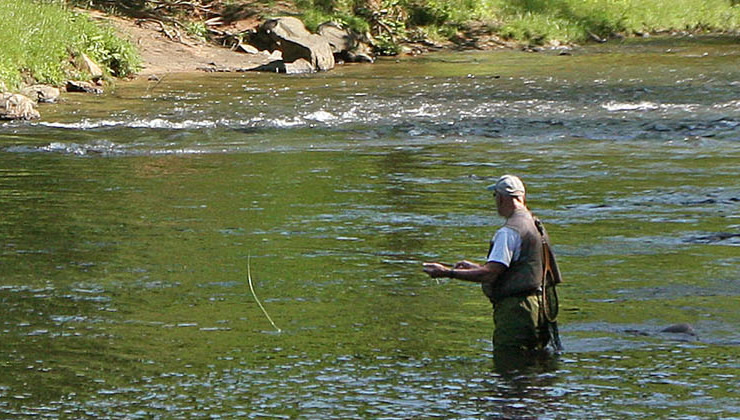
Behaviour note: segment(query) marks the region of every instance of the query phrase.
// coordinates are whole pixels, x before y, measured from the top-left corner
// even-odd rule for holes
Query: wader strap
[[[543,277],[541,289],[542,293],[541,311],[547,325],[548,333],[550,337],[550,341],[557,352],[561,352],[563,348],[559,335],[557,323],[557,317],[559,310],[559,304],[556,287],[556,277],[552,266],[551,251],[547,242],[543,224],[537,219],[535,219],[535,224],[541,236],[543,248]],[[555,305],[554,314],[550,310],[550,303]],[[551,296],[548,296],[548,292],[551,292]]]
[[[553,323],[548,323],[548,330],[550,337],[550,342],[552,343],[554,350],[558,353],[562,352],[564,349],[561,341],[559,335],[558,327],[556,322],[551,322]]]
[[[549,322],[556,322],[558,313],[558,308],[559,304],[554,279],[554,275],[551,264],[549,247],[543,238],[543,250],[544,254],[543,263],[543,279],[542,284],[543,308],[546,320]],[[552,299],[553,301],[554,299],[555,309],[552,314],[548,305]],[[553,296],[548,296],[548,288],[550,288]]]

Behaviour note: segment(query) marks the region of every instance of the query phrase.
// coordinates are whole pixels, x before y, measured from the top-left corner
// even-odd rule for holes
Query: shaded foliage
[[[551,16],[558,19],[562,19],[580,29],[585,34],[595,34],[601,37],[607,37],[615,33],[624,31],[626,28],[624,24],[624,12],[619,16],[611,16],[606,8],[596,9],[574,8],[572,2],[567,0],[506,0],[506,9],[509,13],[521,15],[536,15]]]

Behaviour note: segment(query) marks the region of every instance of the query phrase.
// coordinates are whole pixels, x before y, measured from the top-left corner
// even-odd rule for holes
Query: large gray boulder
[[[302,59],[307,61],[315,71],[327,71],[332,69],[335,64],[333,53],[330,45],[323,37],[310,33],[299,19],[292,17],[281,17],[266,21],[260,28],[259,32],[272,43],[267,47],[271,50],[280,50],[286,65]]]
[[[60,90],[55,87],[44,85],[31,85],[33,86],[28,86],[21,89],[20,93],[25,96],[38,103],[52,103],[56,102],[60,95]]]
[[[347,62],[366,62],[370,63],[374,62],[373,54],[367,42],[364,41],[362,36],[333,22],[327,22],[320,25],[317,30],[318,34],[327,40],[331,48],[336,60],[341,60]]]
[[[28,120],[40,118],[40,114],[35,108],[35,103],[27,97],[19,94],[3,93],[0,96],[0,119],[21,119]]]

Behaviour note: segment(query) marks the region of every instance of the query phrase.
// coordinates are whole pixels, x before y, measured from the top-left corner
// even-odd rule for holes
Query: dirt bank
[[[171,28],[165,29],[158,21],[118,17],[95,12],[90,13],[95,19],[112,24],[121,36],[130,39],[136,46],[142,59],[143,67],[138,76],[159,75],[174,72],[186,72],[210,70],[219,71],[228,69],[253,68],[267,63],[271,61],[266,54],[252,54],[236,51],[189,36],[182,31],[175,32]],[[488,32],[472,30],[456,43],[448,42],[440,46],[427,41],[403,45],[407,54],[420,54],[425,52],[446,49],[452,50],[465,49],[478,50],[483,49],[487,50],[505,48],[509,49],[519,47],[514,43],[506,42]],[[256,28],[261,22],[256,19],[246,19],[234,23],[227,29],[236,33],[248,29]]]
[[[138,76],[160,75],[173,72],[185,72],[202,71],[206,69],[216,70],[221,69],[250,68],[259,66],[268,62],[267,56],[260,54],[251,54],[233,51],[231,49],[211,44],[189,36],[182,31],[175,32],[168,28],[167,34],[158,22],[151,20],[144,21],[118,17],[96,13],[91,14],[97,20],[107,22],[114,26],[120,35],[132,41],[136,46],[142,59],[142,69]]]

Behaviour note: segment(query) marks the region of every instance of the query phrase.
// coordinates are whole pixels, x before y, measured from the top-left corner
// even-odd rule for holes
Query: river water
[[[655,39],[576,49],[572,54],[507,52],[445,53],[340,68],[320,75],[224,74],[166,75],[162,80],[121,82],[101,97],[67,95],[63,104],[42,107],[43,121],[0,125],[0,370],[0,417],[7,418],[571,418],[739,418],[740,281],[740,43],[735,39]],[[421,272],[421,261],[482,260],[492,233],[502,223],[484,187],[506,172],[521,175],[528,187],[530,207],[549,227],[566,281],[560,286],[563,354],[505,368],[491,353],[491,307],[475,284],[431,280]],[[660,333],[664,326],[690,322],[697,335]],[[276,326],[271,324],[250,292],[250,274],[254,291]]]

